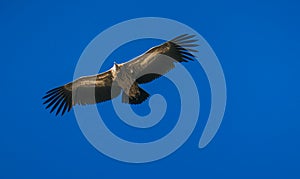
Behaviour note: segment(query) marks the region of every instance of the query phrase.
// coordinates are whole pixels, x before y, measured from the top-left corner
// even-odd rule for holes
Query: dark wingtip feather
[[[55,102],[55,103],[52,107],[50,111],[51,114],[57,107],[61,102],[63,99],[63,98],[61,95]]]
[[[58,107],[57,112],[56,110],[56,115],[58,115],[63,107],[66,103],[64,100],[65,98],[63,94],[63,100],[61,101],[59,106]]]
[[[68,105],[67,101],[64,105],[61,115],[62,117],[64,115],[68,106]]]
[[[181,51],[179,52],[183,55],[186,55],[192,57],[196,57],[194,55],[187,51]]]
[[[194,42],[196,42],[199,40],[194,38],[197,35],[192,35],[184,34],[177,37],[170,41],[173,43],[174,43],[179,53],[180,53],[181,59],[184,62],[191,61],[189,60],[193,61],[195,57],[196,56],[191,53],[193,52],[198,52],[198,50],[194,49],[196,47],[200,45]]]
[[[61,95],[56,95],[58,96],[53,96],[53,98],[49,100],[49,104],[46,106],[46,110],[47,109],[54,104],[55,104],[55,102],[61,98]],[[48,100],[43,103],[48,104],[45,102],[48,102]]]
[[[183,59],[185,59],[193,61],[195,60],[193,58],[186,55],[182,55]]]
[[[180,42],[187,41],[185,40],[191,39],[197,35],[192,35],[184,34],[182,35],[181,35],[171,40],[171,41],[175,43]]]
[[[51,107],[50,113],[52,113],[55,109],[56,111],[56,117],[61,111],[61,115],[65,114],[66,110],[70,111],[72,107],[72,96],[71,91],[66,90],[64,87],[65,86],[61,86],[48,91],[42,99],[46,101],[43,102],[43,104],[48,106],[44,107],[47,109]]]
[[[178,45],[181,45],[179,46],[186,47],[196,47],[200,45],[196,44],[191,44],[187,43],[183,43]]]
[[[180,42],[184,44],[187,43],[193,43],[198,41],[198,39],[192,39],[190,40],[185,40]]]
[[[188,51],[197,53],[195,52],[200,52],[198,50],[189,48],[184,48]]]
[[[46,94],[48,94],[52,92],[56,91],[60,89],[60,87],[58,87],[53,89],[52,89],[46,92]]]
[[[57,89],[55,90],[50,92],[48,91],[45,96],[44,95],[42,99],[48,98],[49,97],[56,93],[60,92],[62,89]]]
[[[171,40],[173,42],[174,42],[182,38],[183,38],[189,34],[183,34],[181,35],[180,35]]]

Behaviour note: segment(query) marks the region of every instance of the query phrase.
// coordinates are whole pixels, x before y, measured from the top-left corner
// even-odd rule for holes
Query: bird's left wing
[[[83,105],[88,104],[93,104],[109,100],[119,95],[121,90],[119,86],[113,84],[113,78],[111,70],[97,75],[82,77],[74,81],[62,86],[53,89],[47,92],[43,99],[45,99],[43,104],[47,104],[46,109],[51,107],[50,114],[57,108],[56,115],[60,113],[60,111],[62,116],[66,111],[70,111],[73,106],[77,104]]]
[[[193,42],[197,42],[194,35],[190,35],[184,34],[153,48],[149,49],[148,51],[132,60],[123,64],[126,69],[132,73],[136,80],[136,82],[140,84],[149,82],[163,75],[176,66],[173,65],[176,62],[187,62],[193,60],[194,56],[191,52],[198,52],[193,47],[199,46]]]

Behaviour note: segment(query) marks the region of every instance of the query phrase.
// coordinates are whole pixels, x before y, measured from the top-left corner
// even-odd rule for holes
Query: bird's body
[[[114,63],[113,67],[107,71],[96,75],[81,77],[74,81],[60,87],[50,90],[43,98],[47,100],[43,104],[48,104],[46,108],[52,107],[51,112],[52,112],[57,108],[56,115],[61,111],[62,116],[67,110],[69,111],[74,105],[78,104],[82,105],[89,104],[93,104],[109,100],[115,98],[122,92],[122,103],[139,104],[146,100],[150,95],[138,85],[140,84],[147,83],[163,75],[173,68],[175,62],[186,62],[193,59],[194,56],[189,51],[197,51],[191,48],[198,45],[196,44],[191,44],[197,40],[191,39],[195,36],[182,35],[170,41],[166,42],[161,45],[152,48],[143,54],[125,63],[120,64]]]

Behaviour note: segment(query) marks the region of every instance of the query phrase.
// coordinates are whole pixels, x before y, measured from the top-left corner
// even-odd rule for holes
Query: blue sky
[[[299,18],[299,3],[295,1],[162,1],[141,2],[89,1],[76,2],[72,1],[43,2],[33,1],[0,1],[0,7],[1,85],[1,118],[0,135],[1,139],[0,154],[0,178],[104,178],[130,177],[135,178],[150,178],[162,176],[180,178],[299,178],[300,143],[299,116],[300,97],[299,72],[299,33],[300,29]],[[201,116],[194,132],[186,143],[173,154],[159,161],[143,164],[129,164],[113,160],[100,153],[89,144],[80,131],[73,113],[69,113],[63,117],[56,117],[44,109],[41,98],[47,90],[70,81],[72,79],[75,66],[84,48],[97,34],[115,24],[129,19],[146,16],[154,16],[174,19],[190,26],[199,32],[211,45],[218,57],[223,68],[227,83],[228,97],[226,112],[220,129],[211,143],[204,149],[198,149],[197,144],[207,118],[209,107],[209,87],[204,73],[190,63],[185,66],[198,75],[197,80],[202,87],[201,100]],[[157,128],[141,131],[129,128],[113,117],[105,122],[115,133],[129,140],[137,141],[152,140],[164,135],[171,129],[175,122],[166,118]],[[125,61],[159,42],[154,40],[131,42],[117,50],[112,56]],[[155,86],[164,85],[172,87],[166,80],[160,79],[144,87],[151,92],[159,91]],[[98,109],[103,109],[105,115],[110,116],[110,102],[98,105]],[[142,104],[141,109],[134,109],[143,115],[148,112],[147,105]],[[177,95],[174,91],[169,98]]]

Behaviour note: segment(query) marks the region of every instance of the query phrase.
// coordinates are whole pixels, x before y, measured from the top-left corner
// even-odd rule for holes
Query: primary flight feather
[[[115,63],[111,69],[105,72],[95,75],[82,77],[74,81],[48,91],[43,98],[46,109],[51,107],[50,114],[56,109],[56,115],[60,113],[60,111],[62,116],[66,111],[70,111],[72,107],[77,104],[82,105],[99,103],[105,101],[110,100],[118,96],[122,91],[122,103],[139,104],[146,100],[150,95],[138,85],[141,84],[150,82],[163,75],[175,67],[173,63],[180,62],[187,62],[193,60],[195,56],[190,52],[196,52],[198,51],[192,48],[197,46],[195,36],[184,34],[162,44],[154,47],[150,49],[143,54],[127,62],[120,64]]]

